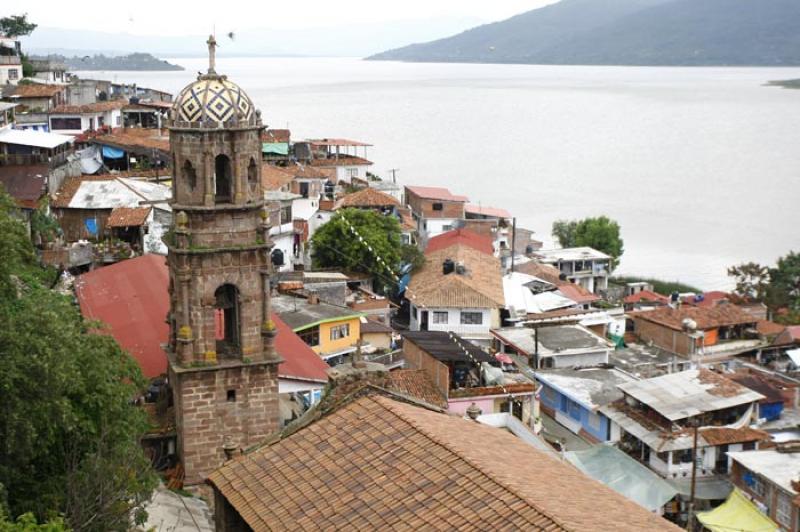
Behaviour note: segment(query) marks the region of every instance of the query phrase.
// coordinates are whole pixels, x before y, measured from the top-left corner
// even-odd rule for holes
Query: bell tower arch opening
[[[251,157],[248,166],[247,172],[248,184],[252,192],[255,192],[257,189],[258,175],[258,169],[257,164],[254,157]]]
[[[216,156],[215,161],[215,203],[230,203],[233,196],[232,193],[232,186],[233,182],[232,175],[232,167],[230,158],[227,155],[221,154]]]
[[[234,357],[240,354],[240,325],[241,321],[240,316],[239,291],[236,286],[229,284],[224,284],[215,291],[215,334],[217,353],[222,356]]]
[[[194,191],[197,185],[197,174],[195,169],[191,162],[187,159],[184,163],[182,170],[182,174],[184,179],[188,186],[190,191]]]

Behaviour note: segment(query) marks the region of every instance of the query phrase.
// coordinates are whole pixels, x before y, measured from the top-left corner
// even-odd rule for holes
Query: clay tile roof
[[[82,105],[60,105],[54,108],[50,112],[50,114],[72,114],[93,113],[104,112],[122,108],[129,104],[127,100],[122,99],[120,100],[115,100],[103,101]]]
[[[800,325],[796,325],[794,326],[788,326],[777,336],[772,345],[779,346],[786,345],[790,345],[800,343]]]
[[[759,441],[769,441],[771,438],[770,434],[764,431],[747,427],[738,429],[719,427],[709,427],[700,429],[700,433],[705,441],[712,446],[732,444]]]
[[[607,487],[515,437],[509,432],[374,394],[355,399],[318,420],[276,442],[228,462],[209,477],[209,481],[253,530],[348,529],[388,530],[393,529],[560,530],[633,531],[679,530],[674,525],[651,513]]]
[[[762,320],[757,323],[757,330],[760,335],[765,336],[776,336],[782,333],[786,329],[785,325],[778,324],[768,320]]]
[[[286,170],[288,169],[268,164],[262,164],[262,186],[265,191],[275,191],[279,190],[284,186],[290,183],[294,178],[293,174]]]
[[[557,285],[561,284],[560,273],[558,269],[551,265],[540,263],[536,261],[531,261],[516,265],[515,266],[515,271],[536,277],[552,284]]]
[[[432,253],[457,244],[465,245],[483,253],[490,255],[494,254],[492,239],[490,237],[479,234],[467,229],[456,229],[441,234],[429,239],[425,252]]]
[[[156,129],[149,129],[119,128],[109,134],[96,136],[93,140],[94,144],[109,145],[124,149],[129,148],[136,148],[155,149],[165,152],[170,152],[170,142],[168,134],[162,136],[160,130]]]
[[[646,301],[650,302],[667,303],[669,302],[669,298],[656,292],[648,290],[642,290],[642,291],[626,296],[623,301],[631,304]]]
[[[602,298],[580,285],[569,282],[562,282],[557,285],[559,290],[563,295],[579,304],[592,303],[600,300]]]
[[[49,174],[49,168],[45,165],[30,165],[28,166],[0,166],[0,184],[9,195],[13,197],[19,207],[30,209],[34,209],[38,207],[39,201],[46,193],[46,178]]]
[[[128,227],[141,226],[145,224],[152,207],[118,207],[113,209],[106,223],[106,227]]]
[[[275,143],[290,143],[290,129],[267,129],[262,133],[261,138],[262,142]]]
[[[426,264],[413,276],[408,288],[408,296],[417,306],[453,308],[494,308],[503,307],[505,303],[500,263],[497,258],[462,244],[461,243],[426,254]],[[465,275],[455,272],[445,275],[443,271],[443,263],[447,258],[457,263],[463,263],[467,269]]]
[[[360,329],[360,333],[392,333],[393,331],[392,327],[387,326],[382,323],[369,319],[367,319],[361,322]]]
[[[315,179],[328,179],[330,176],[325,171],[311,166],[307,164],[291,164],[285,167],[281,167],[281,169],[296,178]]]
[[[308,346],[277,314],[273,314],[271,318],[276,325],[277,335],[275,339],[275,349],[284,360],[279,366],[279,377],[288,379],[318,382],[327,382],[328,378],[327,373],[330,368],[327,363]]]
[[[682,320],[689,318],[695,321],[699,330],[706,330],[724,326],[755,324],[759,320],[737,306],[732,304],[723,304],[712,307],[695,307],[683,305],[679,308],[663,307],[651,311],[632,313],[631,315],[637,318],[661,325],[674,330],[682,330]]]
[[[17,98],[49,98],[65,90],[66,86],[56,85],[50,85],[34,83],[17,85],[12,97]]]
[[[394,391],[420,400],[431,405],[444,409],[448,407],[447,399],[428,376],[425,370],[419,369],[402,369],[389,372],[390,382],[389,388]]]
[[[488,207],[472,204],[467,204],[465,207],[465,212],[471,214],[497,218],[512,218],[511,214],[507,210],[499,208]]]
[[[409,186],[405,186],[406,190],[409,191],[418,196],[425,199],[460,202],[467,202],[468,198],[465,196],[452,194],[448,189],[439,187]]]
[[[337,201],[334,210],[350,207],[386,207],[399,205],[399,201],[393,197],[380,191],[370,188],[363,188],[361,190],[348,194]]]

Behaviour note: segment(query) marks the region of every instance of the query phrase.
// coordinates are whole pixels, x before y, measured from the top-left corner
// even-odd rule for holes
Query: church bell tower
[[[225,461],[225,451],[252,446],[279,428],[277,367],[281,361],[274,351],[275,324],[270,320],[269,287],[269,219],[261,184],[261,133],[264,128],[251,100],[241,88],[215,71],[215,39],[209,38],[209,71],[183,89],[174,103],[169,123],[173,174],[171,203],[175,225],[167,236],[170,295],[169,379],[173,392],[178,438],[178,451],[185,470],[185,484],[198,484]]]

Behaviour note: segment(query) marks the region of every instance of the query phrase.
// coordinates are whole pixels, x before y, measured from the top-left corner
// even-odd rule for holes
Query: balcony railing
[[[21,61],[19,56],[0,55],[0,65],[20,65]]]
[[[364,359],[369,362],[379,363],[382,364],[388,368],[400,367],[404,365],[404,352],[401,350],[396,350],[388,353],[372,355],[365,355]]]

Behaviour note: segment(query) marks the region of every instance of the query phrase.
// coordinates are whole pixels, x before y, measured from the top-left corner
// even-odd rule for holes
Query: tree
[[[13,38],[28,35],[32,33],[37,28],[37,24],[28,22],[27,17],[27,13],[20,15],[13,15],[0,18],[0,34],[4,34],[6,37]]]
[[[312,258],[314,266],[320,268],[339,268],[344,270],[371,274],[379,278],[386,284],[398,270],[401,264],[401,229],[398,221],[395,217],[382,215],[373,211],[356,209],[343,209],[317,231],[312,238]],[[355,228],[362,241],[349,229],[345,219]]]
[[[785,256],[779,258],[775,267],[769,269],[769,275],[770,283],[767,292],[767,304],[772,310],[786,309],[793,313],[800,313],[800,253],[796,252],[790,252]]]
[[[754,262],[748,262],[733,266],[728,268],[728,276],[733,277],[737,283],[733,293],[746,300],[757,302],[765,302],[770,282],[769,268]]]
[[[620,235],[620,227],[618,223],[605,216],[587,218],[579,221],[558,220],[553,224],[552,233],[562,247],[580,247],[587,246],[607,254],[612,257],[611,269],[615,268],[624,251],[624,242]]]
[[[0,511],[0,532],[68,532],[68,529],[61,518],[57,518],[49,520],[45,523],[39,524],[33,514],[29,513],[24,514],[18,517],[16,521],[9,521],[2,511]]]
[[[31,513],[41,520],[63,514],[68,527],[77,530],[128,530],[131,515],[141,516],[139,510],[154,488],[155,480],[139,444],[140,437],[147,429],[146,413],[130,404],[145,384],[137,363],[107,335],[92,333],[99,325],[86,323],[70,299],[46,288],[52,273],[39,267],[23,225],[12,216],[14,202],[0,191],[0,309],[0,396],[4,399],[0,413],[0,482],[4,487],[5,501],[0,501],[12,517]]]

